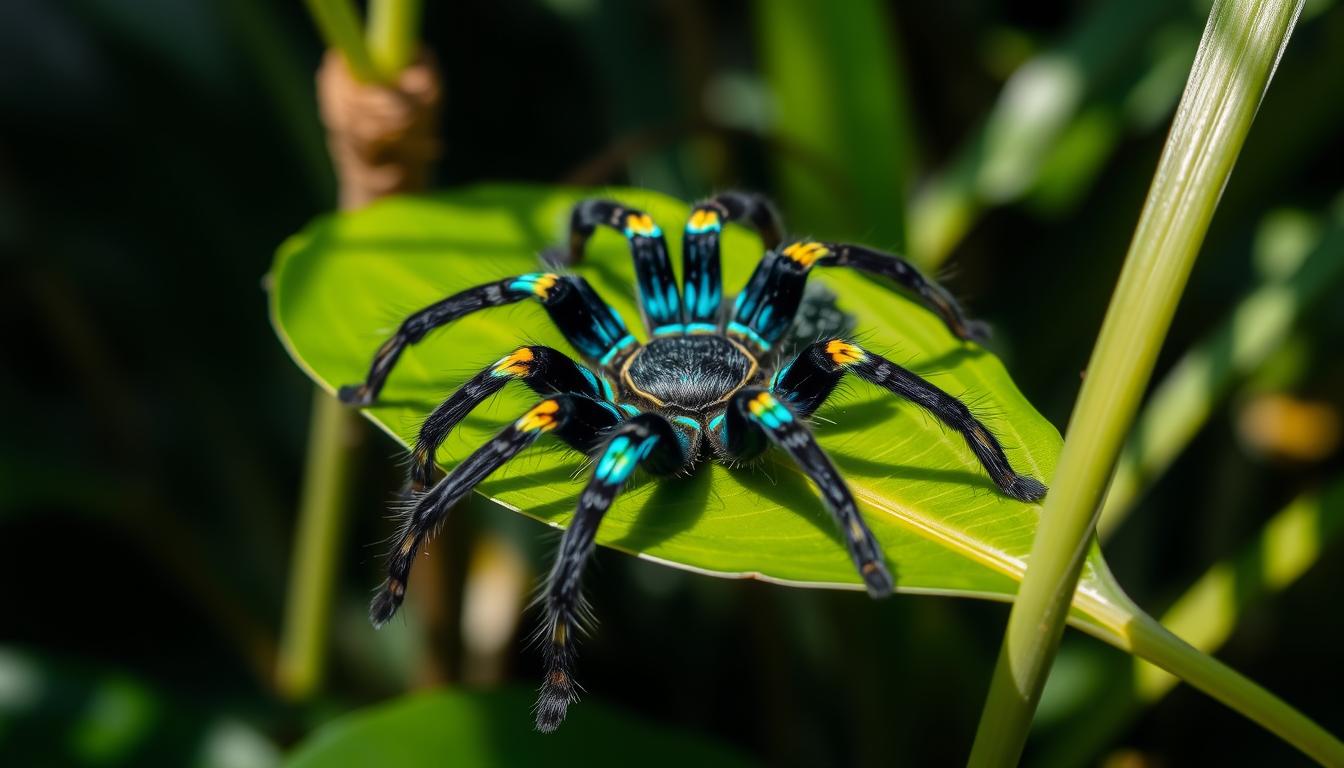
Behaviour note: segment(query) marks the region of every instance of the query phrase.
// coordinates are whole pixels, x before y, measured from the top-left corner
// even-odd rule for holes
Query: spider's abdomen
[[[719,335],[694,335],[655,339],[635,352],[624,366],[622,376],[626,387],[657,406],[674,406],[690,411],[702,411],[710,406],[723,401],[749,381],[757,372],[757,361],[744,347]]]

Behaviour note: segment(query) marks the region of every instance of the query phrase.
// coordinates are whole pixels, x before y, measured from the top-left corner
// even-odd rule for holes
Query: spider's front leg
[[[636,343],[619,315],[603,301],[583,278],[545,273],[531,273],[508,278],[462,291],[414,313],[402,322],[396,333],[382,345],[375,354],[364,383],[341,387],[337,395],[348,405],[367,406],[375,401],[392,369],[407,346],[418,342],[430,332],[478,310],[515,303],[530,298],[538,299],[566,339],[587,359],[605,366]]]
[[[841,339],[831,339],[811,344],[776,373],[772,381],[772,389],[799,414],[810,415],[826,400],[846,373],[851,373],[923,408],[962,435],[971,451],[1000,489],[1009,496],[1025,502],[1037,501],[1047,493],[1047,487],[1037,479],[1017,473],[1010,464],[997,438],[974,416],[963,402],[908,370],[877,354]]]
[[[825,505],[839,526],[847,549],[871,596],[876,598],[888,596],[894,590],[894,581],[885,561],[881,546],[860,514],[852,494],[838,471],[795,411],[768,391],[758,387],[747,387],[733,396],[722,419],[710,424],[718,430],[718,438],[733,458],[752,458],[766,448],[767,441],[782,448],[818,487]]]
[[[413,451],[409,477],[409,489],[414,492],[422,491],[430,484],[437,450],[457,424],[486,399],[498,392],[510,381],[520,381],[542,396],[564,393],[580,394],[602,402],[619,418],[619,413],[615,410],[613,390],[608,382],[553,348],[535,345],[520,347],[479,372],[445,399],[426,419],[422,425]]]
[[[772,205],[761,195],[736,192],[726,192],[697,204],[692,210],[684,227],[682,257],[686,331],[690,333],[711,333],[718,330],[722,300],[720,240],[724,223],[739,220],[746,222],[758,232],[767,250],[775,248],[782,238],[782,225]]]
[[[601,450],[591,479],[581,495],[575,516],[565,532],[545,590],[546,623],[541,635],[546,657],[546,671],[536,708],[536,728],[544,733],[555,730],[564,719],[568,705],[578,698],[572,674],[576,640],[584,609],[581,594],[581,577],[584,566],[593,549],[598,526],[625,482],[639,465],[656,474],[670,474],[683,466],[688,457],[678,432],[666,418],[653,413],[643,413],[624,422],[612,431]]]
[[[402,527],[388,558],[388,576],[370,605],[370,617],[375,626],[380,626],[390,619],[402,603],[415,555],[426,539],[442,524],[451,508],[488,476],[544,434],[553,433],[576,449],[587,453],[598,442],[603,434],[620,422],[617,413],[602,402],[579,394],[560,394],[543,400],[460,463],[430,490],[416,499],[413,505],[402,514]]]
[[[646,328],[655,336],[681,334],[684,330],[682,304],[662,230],[647,213],[609,200],[593,199],[580,202],[572,210],[568,248],[553,249],[544,254],[545,260],[563,266],[572,266],[582,259],[587,241],[599,225],[609,227],[626,236],[634,263],[642,317]]]

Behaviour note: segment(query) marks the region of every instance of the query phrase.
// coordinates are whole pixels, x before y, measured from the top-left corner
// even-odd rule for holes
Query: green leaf
[[[275,325],[297,362],[326,390],[362,380],[372,353],[406,314],[467,286],[538,269],[537,251],[564,239],[569,208],[592,191],[495,186],[430,197],[387,200],[359,213],[324,218],[283,246],[274,269],[272,303]],[[1040,510],[997,492],[960,437],[917,408],[859,382],[820,413],[815,432],[851,484],[895,568],[899,590],[1010,599],[1023,568]],[[785,457],[771,453],[760,467],[735,470],[709,463],[688,479],[635,479],[605,519],[598,542],[651,559],[719,576],[751,576],[781,583],[859,588],[860,582],[816,493]],[[1001,439],[1015,468],[1048,482],[1059,450],[1060,436],[1023,398],[995,356],[956,340],[933,314],[897,293],[850,272],[818,270],[867,343],[967,401]],[[378,404],[365,414],[404,445],[412,441],[423,417],[466,378],[528,340],[569,349],[539,306],[528,304],[483,311],[436,332],[404,353]],[[501,504],[552,524],[566,524],[584,482],[577,456],[538,445],[484,482],[479,490]],[[627,320],[637,321],[631,260],[621,235],[598,231],[579,270]],[[449,468],[535,402],[535,395],[520,386],[481,406],[448,440],[438,460]],[[724,272],[728,292],[742,285],[763,251],[757,237],[732,226],[725,235]],[[600,191],[651,212],[667,231],[676,232],[689,207],[652,191]],[[1098,566],[1082,589],[1088,614],[1102,615],[1110,608],[1105,568]],[[669,242],[679,265],[679,241]]]
[[[645,209],[673,233],[689,207],[655,192],[488,186],[427,197],[384,200],[360,212],[323,218],[282,246],[270,277],[272,322],[296,362],[327,390],[362,379],[371,356],[405,315],[465,287],[538,269],[537,251],[563,240],[571,205],[597,193]],[[847,478],[894,567],[898,591],[1011,600],[1022,577],[1041,509],[1004,497],[992,485],[960,439],[917,408],[857,383],[818,414],[817,437]],[[754,578],[800,586],[862,588],[834,527],[812,487],[783,457],[772,453],[757,467],[732,470],[710,463],[687,479],[635,478],[613,507],[598,534],[599,543],[659,562],[716,576]],[[1049,482],[1054,473],[1061,442],[1057,431],[1026,402],[993,354],[955,340],[936,317],[888,288],[846,271],[823,270],[813,278],[829,285],[867,343],[966,400],[1002,441],[1015,468]],[[527,304],[484,311],[438,331],[404,353],[377,406],[364,414],[404,445],[412,441],[422,419],[453,388],[524,341],[566,347],[538,305]],[[1073,599],[1068,621],[1090,634],[1166,669],[1275,728],[1301,717],[1250,682],[1176,638],[1131,603],[1110,574],[1093,539]],[[585,481],[580,458],[539,444],[481,484],[478,490],[498,503],[554,525],[566,525]],[[622,236],[600,230],[578,270],[624,317],[635,320],[632,265]],[[438,461],[449,468],[536,401],[522,388],[507,390],[475,411],[445,444]],[[725,232],[724,272],[727,291],[742,285],[762,252],[758,238],[734,225]]]
[[[327,724],[297,748],[286,763],[289,768],[323,768],[327,766],[481,766],[576,765],[593,766],[695,766],[705,768],[752,765],[747,759],[722,747],[692,738],[684,733],[657,728],[591,701],[572,714],[560,731],[544,735],[531,730],[531,720],[526,715],[534,694],[521,689],[482,693],[449,692],[410,697],[343,716]]]

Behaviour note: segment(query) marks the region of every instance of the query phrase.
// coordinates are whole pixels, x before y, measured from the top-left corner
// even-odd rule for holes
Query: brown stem
[[[428,187],[431,166],[439,156],[438,119],[442,90],[433,57],[425,52],[390,85],[362,83],[354,78],[341,55],[329,50],[316,77],[319,105],[340,187],[340,208],[345,211],[360,208],[381,197],[406,192],[422,191]]]
[[[432,163],[439,157],[438,120],[442,89],[432,56],[425,52],[390,84],[361,83],[353,76],[341,54],[329,50],[317,74],[317,97],[338,182],[341,210],[362,208],[382,196],[427,189]],[[305,475],[293,558],[286,619],[276,677],[282,693],[293,699],[305,699],[320,690],[331,637],[330,619],[339,553],[344,551],[348,514],[344,480],[356,470],[359,449],[368,433],[353,411],[338,407],[315,407],[312,435],[346,435],[337,445],[315,445]],[[457,637],[457,612],[444,610],[442,599],[423,604],[421,614],[430,638]],[[451,652],[431,641],[429,669],[450,669]],[[443,585],[441,592],[458,593],[461,583],[433,577],[422,578],[422,586]],[[330,397],[316,389],[313,397]],[[419,590],[430,596],[436,589]]]

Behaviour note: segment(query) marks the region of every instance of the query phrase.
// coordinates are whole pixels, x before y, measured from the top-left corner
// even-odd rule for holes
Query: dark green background
[[[262,673],[279,625],[312,386],[286,357],[267,323],[261,280],[280,241],[332,206],[335,193],[311,93],[321,46],[300,4],[244,0],[8,0],[0,8],[0,388],[8,409],[0,441],[0,746],[5,764],[195,765],[223,740],[259,766],[338,713],[402,693],[410,664],[364,638],[363,603],[379,566],[370,544],[388,535],[381,507],[401,480],[392,443],[374,435],[363,453],[338,605],[331,686],[314,705],[283,706]],[[955,764],[965,759],[1007,612],[1002,605],[903,597],[875,606],[858,596],[708,580],[601,551],[590,584],[603,627],[584,648],[583,673],[591,698],[650,722],[726,743],[767,763],[820,765]],[[1067,39],[1081,60],[1105,53],[1085,100],[1110,138],[1096,165],[1063,161],[1043,188],[987,212],[955,252],[953,288],[998,329],[998,348],[1024,393],[1062,430],[1165,133],[1165,112],[1144,124],[1118,119],[1137,80],[1179,88],[1207,8],[1194,4],[1133,7],[1154,17],[1093,38],[1072,34],[1098,3],[952,2],[892,5],[883,35],[908,91],[917,180],[959,157],[1016,64]],[[763,93],[754,17],[768,2],[432,2],[424,30],[444,69],[446,106],[438,187],[484,180],[642,184],[689,199],[729,186],[778,191],[774,162],[790,150],[737,127],[727,131],[704,97],[728,75]],[[1338,145],[1344,121],[1344,8],[1314,1],[1295,34],[1233,176],[1159,363],[1158,377],[1255,283],[1251,246],[1266,213],[1289,205],[1320,219],[1340,189]],[[1292,464],[1258,459],[1237,441],[1235,396],[1155,488],[1106,550],[1120,582],[1155,614],[1299,491],[1338,475],[1344,457]],[[1340,548],[1337,542],[1296,586],[1247,612],[1222,657],[1337,733],[1344,731]],[[1301,759],[1257,727],[1190,689],[1179,689],[1096,752],[1069,756],[1079,765],[1131,753],[1157,764],[1281,764]],[[1027,761],[1101,713],[1086,702],[1129,662],[1089,639],[1068,637]],[[1278,372],[1288,392],[1342,406],[1344,311],[1336,286],[1296,334],[1303,353]],[[543,569],[554,534],[522,519],[483,521],[525,541]],[[519,639],[509,677],[530,686],[538,664]],[[784,209],[787,217],[825,229],[822,213]],[[614,164],[594,161],[633,144]]]

